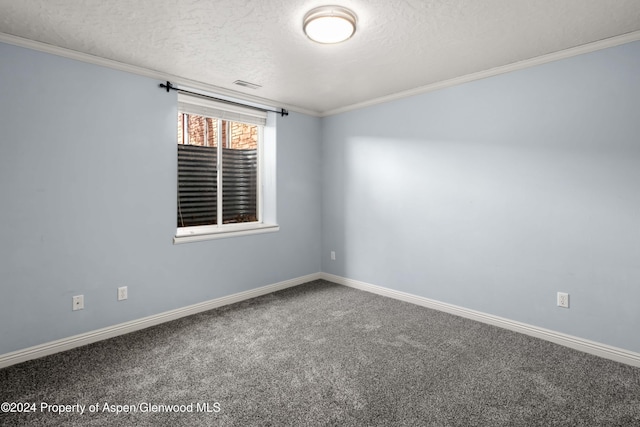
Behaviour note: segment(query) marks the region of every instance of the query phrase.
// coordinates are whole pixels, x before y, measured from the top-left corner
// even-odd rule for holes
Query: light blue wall
[[[250,289],[320,271],[320,119],[299,114],[277,119],[277,180],[279,232],[173,246],[176,203],[176,96],[159,89],[155,80],[0,43],[0,243],[0,354]],[[85,295],[85,311],[71,312],[71,296],[79,294]],[[129,286],[129,300],[116,302],[116,287]]]
[[[281,232],[180,245],[170,243],[175,231],[175,95],[161,91],[154,80],[0,43],[0,283],[0,354],[296,277],[321,271],[408,292],[639,352],[640,298],[640,115],[640,42],[630,44],[323,119],[296,114],[277,119],[277,209]],[[571,293],[571,310],[555,307],[556,291]],[[86,310],[72,313],[70,296],[84,293]],[[116,286],[129,285],[129,301],[117,303]],[[337,261],[328,259],[331,249],[337,252]]]
[[[640,300],[640,42],[628,44],[389,103],[329,117],[323,121],[323,271],[496,315],[639,352]],[[556,291],[570,292],[571,309],[556,308]],[[336,250],[337,261],[329,260],[330,250]]]

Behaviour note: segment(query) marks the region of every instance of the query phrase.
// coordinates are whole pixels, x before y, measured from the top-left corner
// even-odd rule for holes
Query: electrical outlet
[[[84,309],[84,296],[82,295],[72,296],[72,309],[73,311],[80,310]]]
[[[331,260],[336,260],[336,255],[335,251],[331,251],[330,254]]]
[[[557,294],[557,306],[565,308],[569,308],[569,293],[559,292]]]
[[[127,286],[122,286],[117,289],[117,300],[119,301],[126,300],[128,297],[128,291]]]

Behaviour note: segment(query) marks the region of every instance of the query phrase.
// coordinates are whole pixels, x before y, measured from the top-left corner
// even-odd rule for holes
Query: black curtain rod
[[[278,110],[272,110],[245,104],[228,100],[210,96],[178,88],[174,86],[168,81],[165,83],[161,83],[159,86],[162,88],[166,88],[166,91],[174,90],[178,92],[197,96],[206,99],[210,99],[228,104],[240,106],[257,110],[265,112],[272,112],[280,114],[282,117],[290,115],[286,109],[282,108]]]

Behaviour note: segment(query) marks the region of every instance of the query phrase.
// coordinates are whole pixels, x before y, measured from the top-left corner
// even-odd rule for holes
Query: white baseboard
[[[0,368],[8,367],[15,364],[60,352],[153,326],[166,322],[216,308],[274,292],[322,278],[319,272],[312,274],[277,283],[215,299],[131,321],[100,329],[8,353],[0,355]]]
[[[542,339],[587,353],[633,366],[640,367],[640,353],[633,352],[527,324],[438,301],[327,273],[315,273],[293,279],[215,299],[116,325],[0,355],[0,368],[49,355],[146,328],[180,318],[299,285],[313,280],[322,279],[335,283],[422,306],[456,315]]]
[[[448,313],[535,337],[587,353],[633,366],[640,367],[640,353],[630,351],[569,335],[493,315],[442,302],[379,286],[326,273],[320,273],[321,278],[327,281],[373,293]]]

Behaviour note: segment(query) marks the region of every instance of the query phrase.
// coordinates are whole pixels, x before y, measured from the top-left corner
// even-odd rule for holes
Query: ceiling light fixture
[[[339,43],[352,37],[356,30],[356,16],[353,12],[346,8],[338,6],[322,6],[311,10],[306,14],[303,20],[303,28],[305,33],[311,40],[325,44]]]

